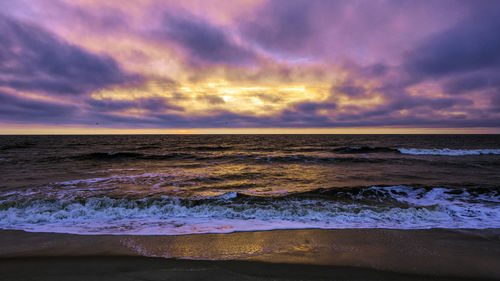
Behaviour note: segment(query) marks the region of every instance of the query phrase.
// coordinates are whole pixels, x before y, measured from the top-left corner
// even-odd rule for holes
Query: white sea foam
[[[401,154],[419,155],[433,155],[454,156],[477,155],[500,154],[500,149],[452,149],[446,148],[438,149],[432,148],[434,149],[412,148],[399,148],[397,149]]]
[[[410,229],[441,228],[472,228],[479,229],[500,227],[500,198],[497,192],[472,194],[464,190],[460,191],[441,188],[427,190],[422,188],[418,189],[404,186],[370,187],[353,196],[351,201],[297,198],[297,197],[274,200],[255,198],[251,199],[239,198],[237,192],[232,192],[202,199],[185,199],[165,197],[154,199],[114,199],[103,197],[78,200],[54,200],[36,199],[16,201],[0,200],[0,228],[86,234],[159,234],[220,233],[238,231],[296,228],[383,228]],[[369,200],[388,203],[384,204],[368,204]]]
[[[52,184],[54,185],[71,186],[81,184],[88,184],[106,181],[117,177],[111,176],[113,177],[90,178],[86,179],[82,179],[70,181],[66,181],[54,183]]]

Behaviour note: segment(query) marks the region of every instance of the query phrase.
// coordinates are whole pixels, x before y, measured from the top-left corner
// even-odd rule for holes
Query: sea
[[[398,229],[460,228],[475,229],[500,228],[500,135],[88,135],[61,135],[57,136],[0,136],[0,229],[80,234],[143,235],[174,235],[284,229],[352,229],[375,228]]]

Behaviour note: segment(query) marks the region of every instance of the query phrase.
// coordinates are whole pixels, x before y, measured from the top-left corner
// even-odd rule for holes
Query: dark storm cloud
[[[171,41],[175,42],[186,50],[198,60],[211,63],[223,63],[241,65],[252,63],[255,58],[255,54],[243,47],[236,44],[223,29],[213,25],[209,22],[195,16],[181,13],[175,15],[168,12],[164,18],[162,29],[160,35]]]
[[[8,120],[16,122],[32,122],[36,120],[36,122],[46,122],[58,124],[64,124],[73,119],[74,114],[79,111],[76,106],[53,103],[46,101],[32,99],[13,95],[0,91],[0,118],[4,120]]]
[[[500,113],[500,90],[497,90],[491,94],[490,100],[491,106],[491,111],[494,112]]]
[[[314,114],[319,110],[325,109],[328,110],[334,109],[338,106],[337,105],[333,103],[322,103],[308,102],[304,102],[302,103],[296,104],[294,107],[296,112],[299,113]]]
[[[376,63],[374,64],[364,68],[362,74],[369,77],[377,77],[385,75],[388,72],[389,68],[388,66],[382,63]]]
[[[325,127],[333,123],[327,116],[322,115],[310,114],[306,114],[295,111],[289,110],[284,110],[280,115],[262,124],[261,126],[266,127]]]
[[[143,109],[147,110],[151,112],[159,112],[167,110],[184,111],[183,107],[180,107],[168,104],[164,98],[142,98],[128,101],[107,99],[98,100],[91,99],[87,101],[91,108],[91,111],[97,111],[103,113],[115,111],[122,111],[134,108],[139,109]]]
[[[109,111],[119,111],[128,109],[134,107],[135,103],[136,102],[130,101],[121,101],[123,100],[115,101],[110,99],[106,99],[100,100],[89,99],[87,102],[92,108],[96,110],[108,112]]]
[[[367,95],[365,88],[357,86],[356,86],[351,82],[345,82],[341,85],[337,86],[331,88],[330,93],[333,95],[340,93],[344,94],[352,98],[354,98],[363,97]]]
[[[0,118],[4,123],[71,124],[100,124],[111,127],[138,128],[344,127],[355,126],[425,126],[436,127],[499,126],[500,122],[500,22],[498,1],[477,0],[427,1],[399,0],[349,1],[269,0],[250,5],[243,1],[222,7],[204,7],[207,3],[185,1],[124,5],[120,3],[71,3],[53,11],[59,1],[26,4],[41,10],[31,15],[27,10],[16,10],[12,17],[30,18],[33,24],[0,15],[0,99]],[[229,87],[281,88],[302,87],[308,89],[299,100],[283,89],[270,92],[235,91],[234,98],[242,103],[251,101],[259,110],[243,110],[227,103],[218,94],[225,89],[212,89],[200,94],[204,84],[225,80]],[[127,74],[113,58],[88,51],[83,47],[66,42],[47,30],[71,32],[72,42],[83,43],[90,37],[94,48],[107,51],[111,49],[120,54],[122,62],[144,74],[143,78]],[[116,84],[121,84],[97,96],[110,98],[96,101],[85,94]],[[58,95],[76,106],[46,101]],[[166,76],[173,76],[178,82],[154,81]],[[40,99],[28,98],[23,91],[38,95]],[[202,110],[195,108],[198,103],[210,105]],[[55,19],[46,19],[46,15],[65,15]],[[334,84],[329,93],[323,86]],[[199,13],[204,8],[201,18],[189,12]],[[316,91],[326,100],[321,103]],[[197,89],[195,94],[183,88]],[[109,42],[116,42],[115,46],[109,47]]]
[[[135,100],[133,101],[140,106],[137,107],[144,109],[146,109],[153,112],[158,112],[166,110],[184,111],[184,108],[177,106],[169,104],[166,99],[162,98],[145,98],[141,99]]]
[[[477,90],[481,90],[491,88],[500,88],[500,70],[495,70],[493,71],[482,71],[476,72],[469,74],[453,77],[449,80],[443,83],[443,89],[445,93],[452,94],[463,94],[472,91]]]
[[[500,122],[500,118],[493,116],[485,116],[481,117],[460,115],[444,117],[436,114],[435,109],[441,109],[459,105],[466,105],[472,103],[464,99],[448,99],[444,98],[434,102],[429,99],[416,99],[411,102],[396,101],[388,105],[371,110],[351,111],[344,113],[328,115],[319,115],[315,110],[320,109],[336,109],[335,105],[330,103],[326,104],[306,103],[297,104],[294,108],[286,110],[275,116],[262,116],[264,117],[242,115],[223,111],[213,115],[181,115],[173,113],[158,113],[149,114],[143,118],[120,116],[105,111],[101,112],[96,112],[91,116],[91,120],[97,120],[102,124],[113,124],[118,127],[123,126],[127,127],[133,124],[137,127],[178,128],[242,128],[246,127],[255,128],[267,128],[284,127],[291,128],[373,126],[405,126],[456,127],[495,126]],[[417,114],[401,115],[398,111],[405,108]]]
[[[439,125],[439,121],[448,122],[447,118],[457,121],[465,116],[457,115],[446,117],[439,115],[439,111],[452,111],[455,109],[465,110],[472,113],[473,100],[460,97],[435,97],[413,96],[400,87],[387,85],[379,89],[375,89],[375,91],[385,93],[384,98],[386,102],[369,109],[355,105],[351,105],[343,108],[345,111],[333,117],[336,121],[346,126],[349,124],[353,126],[362,126],[362,121],[369,125],[366,126],[393,125],[407,125],[413,121],[417,125],[425,125],[434,126]]]
[[[222,104],[226,103],[224,102],[226,101],[217,95],[212,95],[208,94],[210,95],[202,95],[197,97],[197,100],[204,101],[205,101],[212,105]]]
[[[438,110],[460,105],[461,106],[471,105],[472,101],[468,99],[460,98],[431,98],[410,96],[406,96],[397,99],[385,107],[387,113],[396,110],[411,109],[419,107],[427,107],[436,110]]]
[[[104,124],[109,123],[121,126],[127,126],[131,124],[141,127],[176,128],[182,127],[187,128],[237,128],[253,126],[262,127],[261,123],[264,121],[262,118],[250,116],[240,115],[228,112],[219,112],[218,114],[207,116],[197,116],[199,115],[188,116],[169,113],[158,113],[150,114],[143,118],[120,116],[102,112],[104,113],[96,113],[93,118]]]
[[[117,62],[109,56],[93,54],[80,47],[68,43],[39,27],[0,15],[0,29],[2,33],[0,40],[0,86],[4,86],[19,90],[25,90],[62,95],[77,95],[87,93],[103,87],[138,79],[138,77],[127,74],[121,70]]]
[[[406,91],[402,85],[392,85],[389,83],[373,90],[384,94],[384,98],[386,102],[378,106],[375,111],[379,111],[381,114],[385,113],[389,114],[394,111],[417,108],[418,107],[425,107],[437,110],[449,108],[455,106],[468,106],[473,104],[472,100],[461,97],[435,97],[415,96]]]
[[[259,15],[252,21],[243,23],[240,29],[247,39],[254,42],[263,48],[271,51],[290,52],[294,52],[304,47],[313,32],[314,28],[311,24],[309,18],[311,6],[311,2],[302,0],[287,0],[285,1],[280,0],[276,1],[270,1],[265,5],[255,14]]]
[[[417,81],[428,78],[435,79],[443,76],[493,68],[500,69],[500,38],[499,34],[500,26],[500,17],[497,16],[500,12],[500,7],[497,1],[478,1],[478,6],[476,11],[466,20],[445,31],[432,36],[419,45],[412,51],[408,54],[405,66],[406,70],[414,77],[411,77]]]

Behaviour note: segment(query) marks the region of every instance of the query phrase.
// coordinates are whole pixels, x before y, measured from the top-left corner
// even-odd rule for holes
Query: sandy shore
[[[449,281],[484,280],[476,278],[460,278],[429,276],[381,271],[365,268],[295,264],[269,263],[246,261],[204,261],[135,257],[102,257],[18,258],[4,260],[0,260],[0,280],[27,280],[48,281],[69,280],[73,281],[106,280],[126,281],[131,280],[146,280],[150,281],[159,280],[248,280],[354,280],[358,281],[365,280],[411,281],[424,280]]]
[[[454,280],[459,277],[477,280],[481,278],[500,279],[500,229],[478,230],[388,230],[382,229],[326,230],[306,230],[285,230],[220,234],[205,234],[174,236],[121,236],[105,235],[87,236],[66,234],[34,233],[19,231],[0,231],[0,280],[224,280],[280,280],[307,279],[330,280],[420,280]]]

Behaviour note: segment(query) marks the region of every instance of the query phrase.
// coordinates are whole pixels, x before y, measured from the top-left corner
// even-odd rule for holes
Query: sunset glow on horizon
[[[306,133],[500,133],[500,40],[498,34],[500,5],[495,1],[293,1],[285,0],[237,1],[126,1],[63,0],[59,1],[5,0],[0,5],[0,134],[119,134]]]

